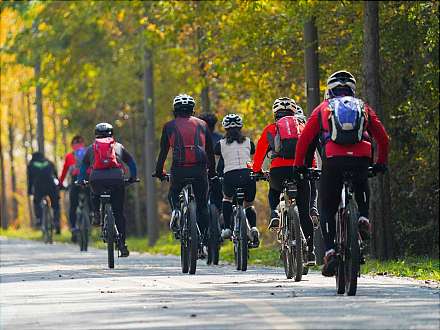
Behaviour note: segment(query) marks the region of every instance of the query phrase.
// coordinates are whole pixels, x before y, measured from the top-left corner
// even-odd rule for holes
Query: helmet
[[[354,77],[351,73],[347,71],[342,70],[334,73],[330,75],[327,81],[327,89],[325,98],[329,98],[338,96],[343,95],[350,96],[354,96],[356,87],[356,81]]]
[[[98,138],[112,137],[113,135],[113,127],[111,124],[105,123],[98,123],[95,127],[95,137]]]
[[[214,128],[218,120],[216,115],[212,113],[203,113],[199,115],[198,118],[206,122],[209,128]]]
[[[222,121],[222,125],[225,129],[234,128],[236,127],[239,128],[243,127],[243,122],[242,117],[236,114],[229,114],[225,116]]]
[[[295,110],[296,104],[294,100],[287,97],[280,97],[282,98],[277,98],[274,102],[272,107],[273,113],[277,113],[279,111],[287,111],[294,112]]]
[[[174,111],[192,112],[195,106],[195,100],[190,96],[186,94],[179,94],[174,98],[173,103],[173,107]]]
[[[295,117],[301,122],[305,123],[307,120],[306,116],[305,116],[302,108],[297,104],[296,103],[295,116]]]

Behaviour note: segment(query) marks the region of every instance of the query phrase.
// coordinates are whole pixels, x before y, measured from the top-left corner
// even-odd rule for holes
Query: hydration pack
[[[117,160],[115,147],[117,142],[111,137],[107,137],[105,138],[99,138],[95,139],[95,141],[93,145],[94,159],[93,169],[99,169],[97,170],[106,169],[117,168],[121,168],[121,164]]]
[[[294,159],[295,157],[296,144],[300,134],[300,125],[297,118],[294,116],[286,116],[276,121],[276,133],[274,139],[272,148],[275,154],[274,157],[281,157],[287,159]]]
[[[364,104],[361,100],[350,96],[341,97],[330,99],[328,105],[330,112],[328,119],[329,127],[328,138],[337,144],[346,145],[356,144],[362,140],[364,131],[366,130],[366,121],[367,117]]]

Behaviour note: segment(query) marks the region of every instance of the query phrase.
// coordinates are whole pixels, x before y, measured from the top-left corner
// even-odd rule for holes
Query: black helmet
[[[194,98],[189,95],[185,94],[179,94],[174,98],[173,102],[173,106],[174,112],[178,112],[193,113],[194,108],[195,106],[195,102]]]
[[[354,77],[350,72],[343,70],[332,73],[329,77],[327,81],[327,87],[325,99],[331,98],[343,95],[348,96],[355,96],[356,88],[356,81]]]
[[[218,120],[216,115],[212,113],[203,113],[199,115],[198,118],[206,122],[209,128],[214,129],[215,126]]]
[[[113,127],[111,124],[105,123],[100,123],[95,126],[95,137],[98,138],[112,137],[113,135]]]

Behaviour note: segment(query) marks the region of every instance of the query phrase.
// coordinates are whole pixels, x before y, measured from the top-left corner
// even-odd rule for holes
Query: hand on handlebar
[[[154,177],[158,179],[162,182],[165,181],[169,181],[169,175],[163,172],[162,173],[158,172],[156,172],[152,174],[152,177]]]
[[[132,184],[130,183],[140,182],[140,179],[135,177],[130,177],[127,181],[127,183],[129,183]]]
[[[375,175],[379,173],[385,173],[388,169],[386,164],[375,163],[372,167],[372,173]]]

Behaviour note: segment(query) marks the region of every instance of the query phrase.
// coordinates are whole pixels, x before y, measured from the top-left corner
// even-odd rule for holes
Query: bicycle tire
[[[292,279],[294,274],[293,265],[293,256],[290,252],[289,241],[290,241],[289,236],[289,226],[285,225],[284,225],[282,229],[282,235],[283,239],[282,244],[283,244],[281,252],[281,257],[283,261],[284,268],[285,274],[287,279]],[[287,220],[287,212],[284,212],[284,218],[286,222]]]
[[[355,200],[351,200],[347,207],[347,245],[346,250],[347,248],[345,267],[346,292],[348,296],[352,296],[356,295],[357,287],[357,279],[359,274],[360,268],[360,249],[358,237],[359,237],[358,228],[358,212],[357,207],[354,201]]]
[[[80,219],[80,229],[80,251],[86,251],[88,250],[89,232],[90,224],[90,220],[87,214],[86,213],[82,213]]]
[[[300,221],[298,208],[295,204],[295,206],[290,206],[288,212],[288,219],[289,233],[290,237],[295,238],[295,245],[291,247],[290,253],[293,255],[293,260],[294,280],[297,282],[301,281],[303,273],[303,251],[302,253],[303,248],[301,232]]]
[[[112,210],[111,205],[107,204],[105,205],[106,229],[106,240],[107,244],[108,260],[108,267],[111,269],[115,268],[114,267],[114,252],[115,246],[114,242],[115,238],[115,221]]]
[[[48,221],[47,218],[46,209],[45,205],[42,205],[42,213],[41,224],[41,228],[43,236],[43,240],[46,245],[48,242],[47,222]]]
[[[45,243],[49,244],[53,244],[53,219],[52,219],[49,207],[47,204],[45,204],[43,210],[43,216],[45,220],[45,232],[46,236],[45,239]]]
[[[210,204],[210,222],[209,226],[208,247],[208,253],[207,264],[209,265],[211,264],[218,265],[219,261],[220,247],[220,237],[219,216],[219,212],[214,204]]]
[[[195,201],[191,201],[188,208],[189,216],[189,270],[189,274],[195,274],[197,265],[198,253],[199,242],[197,224],[196,219],[196,206]]]
[[[245,271],[247,270],[248,258],[248,251],[249,253],[248,244],[248,231],[246,217],[244,213],[243,209],[241,209],[240,216],[240,222],[239,247],[238,252],[239,250],[239,257],[241,265],[241,271]]]
[[[337,294],[345,294],[345,263],[341,252],[345,253],[345,251],[340,251],[339,250],[339,254],[337,258],[337,265],[335,277],[336,279],[336,284]],[[345,235],[346,231],[345,226],[345,222],[343,218],[341,218],[345,216],[344,213],[341,214],[338,212],[336,223],[337,247],[344,250],[345,242]]]

